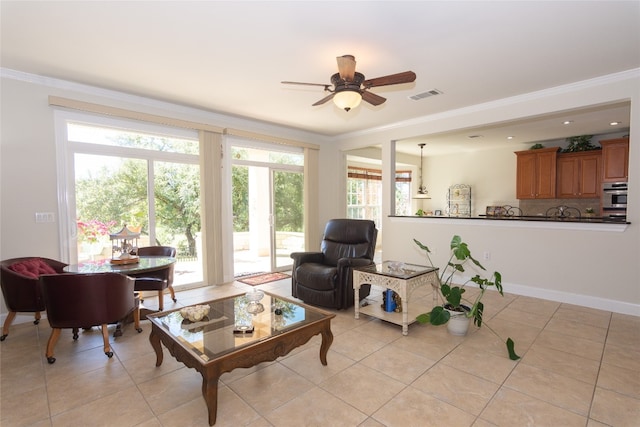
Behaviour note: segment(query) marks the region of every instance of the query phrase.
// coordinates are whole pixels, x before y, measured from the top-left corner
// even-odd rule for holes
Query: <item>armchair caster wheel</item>
[[[55,357],[47,357],[47,361],[50,365],[51,364],[55,363],[56,359]]]
[[[2,334],[4,335],[0,336],[0,341],[4,341],[8,335],[6,334]]]
[[[142,328],[138,328],[135,330],[139,333],[140,333],[144,330]]]
[[[40,319],[37,319],[33,321],[34,326],[35,325],[38,325],[40,323]]]
[[[176,303],[177,302],[177,298],[172,298],[173,302]]]
[[[112,358],[114,353],[110,351],[109,352],[105,352],[105,354],[108,358]]]
[[[78,340],[79,336],[80,335],[76,332],[74,332],[73,335],[73,340]]]

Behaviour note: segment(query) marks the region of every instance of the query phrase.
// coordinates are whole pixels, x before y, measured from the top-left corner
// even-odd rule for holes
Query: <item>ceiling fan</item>
[[[339,72],[331,76],[331,84],[307,83],[301,82],[283,81],[280,83],[287,84],[318,86],[323,86],[324,90],[332,93],[313,104],[314,107],[325,103],[332,99],[338,107],[347,111],[358,106],[362,100],[363,100],[375,106],[385,103],[386,99],[367,90],[373,87],[383,86],[413,82],[416,78],[416,73],[409,71],[366,80],[364,75],[355,71],[356,62],[354,55],[344,55],[336,58]]]

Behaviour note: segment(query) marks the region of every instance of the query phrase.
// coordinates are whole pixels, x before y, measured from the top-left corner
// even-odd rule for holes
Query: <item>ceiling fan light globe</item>
[[[360,93],[356,91],[348,90],[344,90],[339,92],[334,95],[333,100],[336,106],[347,111],[353,108],[355,108],[361,103],[362,97]]]

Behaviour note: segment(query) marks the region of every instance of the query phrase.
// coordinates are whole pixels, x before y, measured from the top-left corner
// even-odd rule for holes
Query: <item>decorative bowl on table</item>
[[[180,310],[180,313],[185,320],[189,320],[191,322],[196,322],[200,321],[207,316],[210,310],[210,305],[196,305],[194,306],[185,307]]]
[[[390,261],[388,265],[389,270],[393,272],[401,272],[403,269],[405,265],[404,262],[396,261]]]
[[[265,295],[263,291],[256,289],[246,293],[245,296],[249,302],[247,306],[247,311],[251,314],[256,314],[260,313],[264,311],[264,305],[259,302]]]
[[[260,301],[265,296],[264,292],[258,289],[255,289],[251,291],[246,293],[245,296],[250,303],[256,303]]]

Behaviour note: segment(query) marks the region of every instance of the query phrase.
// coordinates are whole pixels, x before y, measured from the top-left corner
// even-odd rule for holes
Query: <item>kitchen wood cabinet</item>
[[[557,156],[557,179],[556,198],[600,198],[602,153],[600,150],[592,151],[561,154]]]
[[[602,153],[603,169],[602,182],[626,182],[628,178],[629,142],[629,138],[620,138],[616,139],[599,141],[602,147]]]
[[[556,197],[556,163],[558,147],[552,147],[540,149],[521,151],[515,153],[517,157],[516,196],[519,199],[543,199]]]

